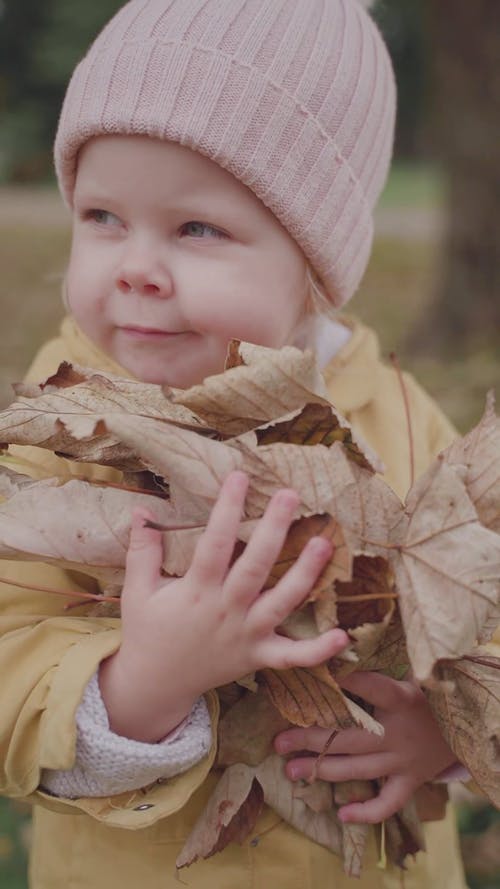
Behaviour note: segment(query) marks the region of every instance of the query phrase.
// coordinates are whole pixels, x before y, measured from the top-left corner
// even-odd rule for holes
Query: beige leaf
[[[314,638],[318,636],[318,630],[315,618],[312,604],[308,603],[299,610],[291,613],[280,626],[279,630],[281,634],[293,639],[297,640]]]
[[[482,524],[500,534],[500,420],[495,413],[494,394],[489,392],[485,412],[479,424],[465,436],[455,441],[441,456],[451,467],[465,467],[464,481],[470,497],[475,506]]]
[[[359,878],[362,871],[364,855],[369,834],[369,824],[342,823],[342,839],[344,871],[350,877]],[[336,783],[334,787],[334,802],[339,807],[352,802],[364,802],[374,797],[376,792],[373,783],[368,781],[354,780],[353,781]]]
[[[242,842],[254,826],[261,810],[263,801],[260,786],[255,780],[255,770],[243,764],[235,764],[226,769],[208,802],[195,824],[176,862],[178,868],[188,866],[200,858],[207,858],[224,848],[231,841]]]
[[[149,509],[165,522],[173,522],[175,518],[171,505],[167,501],[146,494],[74,480],[61,484],[55,478],[32,482],[23,475],[17,485],[15,481],[16,474],[1,468],[0,478],[7,478],[12,492],[8,500],[0,504],[0,558],[42,560],[76,569],[97,578],[102,583],[115,585],[122,580],[133,508],[140,507]]]
[[[485,624],[498,604],[500,592],[500,536],[483,527],[461,481],[451,467],[438,460],[413,487],[408,497],[406,515],[394,533],[394,548],[391,552],[411,665],[418,681],[424,682],[430,679],[436,662],[441,659],[458,658],[473,647]]]
[[[368,837],[370,828],[368,824],[344,823],[342,826],[342,848],[344,872],[348,877],[359,878],[361,875]]]
[[[180,517],[186,516],[191,522],[206,522],[212,507],[219,493],[222,483],[231,470],[241,468],[242,461],[239,452],[225,444],[173,425],[148,418],[116,415],[111,417],[105,416],[106,427],[120,441],[126,444],[140,459],[148,469],[169,481],[171,499]]]
[[[231,440],[231,446],[240,450],[243,459],[242,467],[251,477],[252,502],[262,512],[270,496],[280,487],[293,487],[301,497],[303,514],[329,514],[339,522],[353,553],[387,556],[387,543],[392,529],[400,520],[403,513],[403,505],[387,484],[370,471],[357,465],[347,457],[342,444],[337,442],[328,448],[323,445],[308,447],[284,443],[254,447],[250,446],[248,437]]]
[[[123,447],[98,422],[100,416],[115,414],[125,414],[169,420],[203,428],[203,423],[187,410],[165,398],[160,387],[63,363],[56,374],[40,385],[22,384],[16,386],[17,400],[0,414],[0,440],[6,444],[36,445],[84,462],[92,462],[132,469],[141,468],[128,449]]]
[[[329,811],[317,812],[313,811],[302,798],[295,795],[294,786],[285,775],[283,759],[276,754],[266,758],[263,763],[256,768],[256,776],[263,789],[265,802],[288,823],[316,842],[328,848],[336,854],[341,854],[341,834],[340,827],[334,808]]]
[[[312,352],[303,352],[290,346],[275,350],[240,342],[239,355],[244,364],[230,368],[224,373],[206,378],[202,384],[176,393],[176,404],[183,405],[225,435],[238,435],[299,408],[308,402],[329,400],[325,385]]]
[[[272,741],[277,734],[291,725],[274,707],[264,689],[260,688],[256,693],[248,692],[234,705],[229,710],[219,723],[218,738],[218,764],[227,766],[238,762],[257,766],[267,756],[272,753]]]
[[[440,684],[433,690],[427,692],[428,699],[445,737],[460,762],[467,768],[478,785],[496,807],[500,807],[500,660],[479,648],[470,654],[453,661],[444,661],[438,664],[436,671]]]
[[[321,780],[317,780],[310,783],[295,783],[293,790],[294,797],[303,800],[310,809],[317,813],[329,812],[333,807],[332,783]]]

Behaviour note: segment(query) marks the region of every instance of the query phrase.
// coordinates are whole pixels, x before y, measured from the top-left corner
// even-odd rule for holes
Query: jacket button
[[[134,811],[145,811],[149,809],[154,807],[154,805],[152,804],[143,804],[134,808]]]

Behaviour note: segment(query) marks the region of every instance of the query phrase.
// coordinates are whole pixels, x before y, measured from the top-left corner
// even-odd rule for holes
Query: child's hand
[[[311,666],[328,659],[346,646],[349,640],[342,630],[332,630],[314,639],[294,641],[276,633],[275,628],[304,601],[331,554],[331,544],[321,537],[310,540],[296,562],[271,591],[260,592],[282,547],[300,499],[293,490],[281,490],[271,500],[242,555],[230,567],[249,480],[241,471],[227,477],[185,577],[167,582],[160,575],[163,552],[160,532],[144,527],[144,518],[152,518],[142,510],[134,513],[122,600],[122,643],[119,651],[101,665],[99,681],[113,731],[141,740],[159,740],[183,719],[201,693],[239,678],[264,666],[280,669],[301,665]]]
[[[457,759],[444,740],[423,693],[418,687],[407,681],[397,681],[378,673],[358,672],[343,679],[341,684],[347,690],[363,698],[375,707],[374,717],[384,726],[385,734],[381,738],[361,729],[346,729],[334,738],[328,753],[319,764],[316,773],[318,778],[334,782],[386,778],[378,796],[366,802],[352,802],[338,810],[342,821],[360,823],[378,823],[386,819],[404,806],[418,788],[425,782],[432,779]],[[281,733],[275,738],[275,749],[282,755],[304,750],[321,753],[327,742],[332,730],[312,727],[291,729]],[[290,759],[285,767],[289,779],[309,779],[315,759],[308,757]]]

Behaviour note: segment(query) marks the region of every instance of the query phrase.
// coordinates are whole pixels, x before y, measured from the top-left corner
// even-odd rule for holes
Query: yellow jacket
[[[36,590],[32,592],[1,583],[0,590],[0,794],[33,801],[35,829],[31,868],[31,889],[107,889],[114,884],[124,889],[178,889],[180,884],[175,873],[175,859],[217,777],[210,771],[215,751],[184,774],[144,790],[107,798],[55,799],[38,789],[42,768],[65,769],[72,767],[75,747],[75,713],[85,687],[100,661],[118,648],[120,637],[119,620],[86,616],[84,606],[67,614],[61,597]],[[324,374],[333,402],[388,466],[386,480],[402,498],[409,487],[410,466],[407,424],[400,384],[394,370],[381,362],[375,333],[355,322],[343,319],[352,329],[352,338],[328,365]],[[221,853],[182,872],[181,881],[194,889],[345,889],[353,884],[343,873],[340,860],[281,821],[275,813],[266,808],[250,838],[241,846],[232,844]],[[443,821],[425,825],[428,854],[420,853],[405,875],[404,889],[465,889],[452,813]],[[455,432],[433,402],[410,377],[405,376],[413,428],[417,476],[425,469],[433,455],[448,444]],[[63,323],[59,337],[43,346],[29,371],[28,380],[41,381],[64,360],[124,374],[81,333],[69,317]],[[38,448],[11,448],[18,469],[37,478],[55,475],[67,480],[74,475],[112,480],[118,476],[115,470],[69,462]],[[1,577],[56,589],[84,588],[85,578],[43,563],[0,562]],[[400,889],[400,871],[377,869],[376,830],[372,830],[363,876],[355,885],[362,889]],[[207,697],[215,725],[219,708],[214,693]]]

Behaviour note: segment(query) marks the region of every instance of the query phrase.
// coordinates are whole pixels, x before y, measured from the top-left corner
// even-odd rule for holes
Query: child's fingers
[[[312,726],[307,728],[297,727],[280,733],[274,740],[275,750],[282,755],[304,750],[319,753],[323,751],[331,735],[331,729]],[[384,737],[358,728],[343,729],[330,744],[328,750],[332,755],[343,754],[355,755],[362,754],[369,754],[384,751],[385,744]]]
[[[356,671],[338,681],[342,687],[362,698],[374,706],[384,710],[393,710],[399,708],[404,704],[408,704],[414,702],[419,693],[417,688],[407,682],[395,680],[381,673],[373,672]]]
[[[285,766],[286,774],[292,781],[301,779],[308,780],[313,772],[317,778],[334,783],[339,782],[374,780],[384,777],[389,773],[392,763],[392,759],[389,754],[375,753],[376,754],[354,756],[346,755],[342,756],[332,755],[327,755],[318,761],[317,757],[300,757],[289,761]]]
[[[300,606],[311,590],[331,555],[332,551],[332,544],[323,538],[317,537],[309,540],[296,561],[276,585],[261,596],[255,604],[253,610],[253,617],[264,631],[270,631],[280,624],[295,609]]]
[[[259,595],[282,548],[299,502],[299,496],[292,490],[281,490],[272,497],[263,516],[258,523],[243,553],[234,564],[229,575],[227,591],[233,600],[250,603]]]
[[[416,788],[415,782],[402,775],[392,775],[387,780],[376,797],[365,802],[351,803],[340,808],[338,814],[341,821],[351,823],[361,823],[373,824],[380,823],[404,807],[413,794]]]
[[[197,545],[194,557],[189,572],[194,580],[202,584],[215,583],[221,583],[226,575],[234,548],[241,519],[248,485],[248,478],[244,472],[234,471],[229,474],[222,485],[218,498],[211,512],[207,526]]]
[[[260,651],[260,660],[263,666],[281,670],[302,666],[307,667],[315,666],[339,654],[349,643],[349,638],[343,630],[337,628],[328,631],[313,639],[293,640],[275,634],[262,643]]]
[[[135,599],[146,598],[158,588],[161,578],[160,574],[163,557],[162,533],[154,529],[145,527],[145,521],[154,520],[154,516],[145,509],[137,508],[133,510],[129,543],[126,560],[125,580],[122,595],[124,601],[132,591]]]

